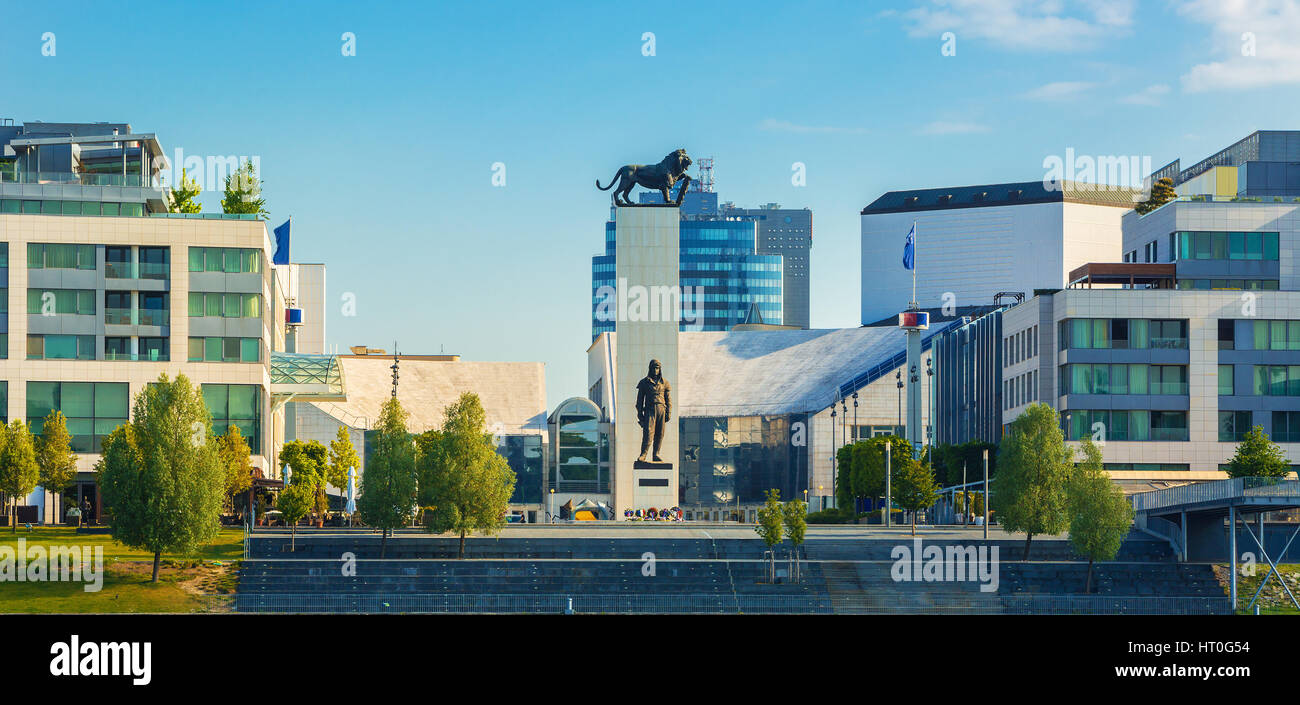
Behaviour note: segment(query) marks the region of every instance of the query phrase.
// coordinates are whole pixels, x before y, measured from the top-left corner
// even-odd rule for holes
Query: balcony
[[[105,262],[105,277],[111,279],[137,279],[168,280],[170,273],[170,265],[165,263],[157,263],[143,262],[139,263],[127,262],[111,262]]]
[[[160,184],[148,177],[138,174],[103,174],[80,172],[0,172],[0,183],[41,184],[50,184],[92,186],[106,186],[148,188],[158,188]]]
[[[105,324],[110,325],[124,325],[165,326],[169,325],[169,310],[117,308],[105,308]]]
[[[109,361],[169,361],[169,355],[156,350],[145,353],[131,353],[106,351],[104,355],[104,360]]]

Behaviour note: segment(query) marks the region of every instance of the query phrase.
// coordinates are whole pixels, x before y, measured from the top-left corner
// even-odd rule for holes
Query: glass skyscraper
[[[680,285],[683,289],[681,330],[725,331],[746,320],[751,308],[756,306],[764,324],[783,324],[783,256],[757,254],[757,225],[753,219],[719,219],[682,220],[680,224]],[[592,335],[594,340],[601,332],[613,332],[615,328],[614,314],[604,313],[620,309],[617,305],[610,306],[610,297],[618,296],[615,268],[615,222],[606,223],[605,252],[592,258]]]

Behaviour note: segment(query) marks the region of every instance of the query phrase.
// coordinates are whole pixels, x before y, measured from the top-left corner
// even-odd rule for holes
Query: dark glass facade
[[[957,444],[975,440],[995,443],[1000,441],[1002,422],[1002,370],[1003,366],[1002,311],[996,310],[934,337],[933,354],[935,373],[935,441],[941,444]]]
[[[764,323],[780,325],[783,321],[783,256],[756,254],[756,223],[751,220],[683,220],[680,224],[680,285],[683,289],[681,330],[724,331],[744,321],[752,304],[757,306]],[[603,332],[613,332],[615,328],[614,314],[608,316],[603,312],[611,309],[606,298],[617,289],[615,262],[615,223],[607,222],[605,254],[592,257],[592,327],[593,339]]]
[[[516,504],[537,504],[542,502],[542,490],[544,461],[542,435],[506,435],[501,437],[497,452],[506,458],[509,465],[516,475],[516,484],[510,502]]]
[[[783,500],[801,498],[808,481],[808,446],[795,446],[791,441],[792,424],[808,422],[806,414],[732,417],[695,417],[679,419],[680,445],[679,502],[683,508],[762,503],[768,489],[779,489]]]

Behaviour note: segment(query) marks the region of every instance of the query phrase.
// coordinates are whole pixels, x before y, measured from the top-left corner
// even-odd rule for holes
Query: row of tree
[[[1004,531],[1026,533],[1026,540],[1022,560],[1028,560],[1032,538],[1038,534],[1055,535],[1067,530],[1075,551],[1090,561],[1085,591],[1090,592],[1094,561],[1113,559],[1130,528],[1134,512],[1120,487],[1112,482],[1103,465],[1101,452],[1090,439],[1082,441],[1079,456],[1066,443],[1056,410],[1042,402],[1031,405],[1011,424],[1000,445],[998,455],[999,473],[992,482],[991,495],[992,506]]]
[[[493,436],[486,431],[486,415],[477,395],[467,391],[445,409],[443,426],[414,436],[407,429],[408,414],[394,397],[381,408],[371,453],[362,482],[358,510],[366,524],[382,529],[381,558],[386,550],[386,540],[390,530],[410,524],[417,511],[427,530],[437,533],[450,532],[459,535],[459,556],[463,557],[466,535],[477,530],[494,535],[504,524],[508,504],[517,479],[504,457],[497,453]]]
[[[852,508],[858,500],[884,497],[888,488],[891,506],[897,506],[912,513],[912,532],[915,533],[916,513],[928,509],[937,501],[939,487],[927,453],[918,459],[914,457],[912,444],[904,438],[888,435],[861,440],[841,447],[837,452],[836,499],[841,508]]]
[[[244,160],[236,170],[225,177],[222,204],[223,213],[232,214],[254,214],[262,218],[270,215],[265,209],[265,200],[261,194],[262,182],[258,179],[255,166],[250,160]],[[170,211],[176,213],[199,213],[202,207],[198,200],[201,190],[197,181],[189,176],[187,170],[182,169],[180,183],[174,185],[169,193],[169,203]]]
[[[757,522],[755,530],[770,549],[769,556],[769,580],[775,582],[775,546],[785,538],[790,539],[792,546],[792,556],[797,560],[798,547],[804,541],[807,527],[807,508],[805,503],[797,499],[781,503],[779,488],[767,491],[764,506],[757,511]]]
[[[20,502],[38,486],[52,492],[64,492],[71,486],[76,473],[76,457],[71,448],[71,437],[67,429],[66,419],[60,411],[54,410],[45,417],[40,435],[33,435],[28,424],[18,418],[6,425],[0,423],[0,491],[6,495],[11,505],[11,530],[17,532],[17,508]]]

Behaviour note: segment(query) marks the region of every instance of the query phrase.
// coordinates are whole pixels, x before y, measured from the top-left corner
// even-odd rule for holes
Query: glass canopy
[[[294,400],[307,401],[346,401],[346,396],[342,368],[337,357],[333,355],[272,352],[270,370],[272,398],[282,401]]]

